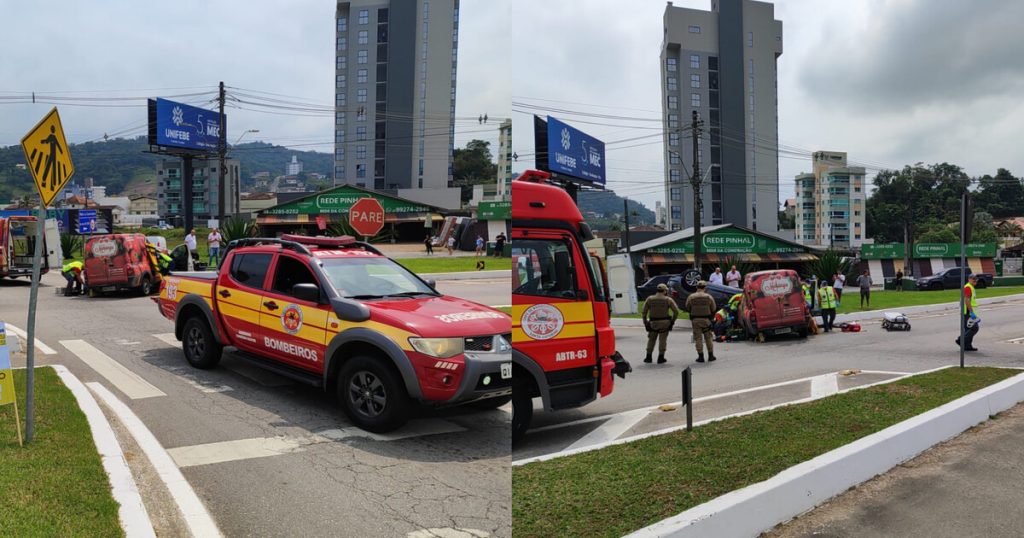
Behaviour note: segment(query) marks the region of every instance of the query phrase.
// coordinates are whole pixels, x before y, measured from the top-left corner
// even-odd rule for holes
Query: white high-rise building
[[[334,183],[356,185],[443,207],[459,208],[459,188],[451,189],[457,61],[459,2],[455,0],[352,0],[336,2],[336,114]]]
[[[676,7],[670,1],[664,13],[664,40],[661,52],[662,107],[665,132],[665,205],[668,209],[666,227],[673,230],[684,229],[693,225],[693,192],[689,178],[693,172],[692,115],[695,110],[703,123],[698,152],[702,177],[702,225],[734,224],[762,231],[776,231],[778,227],[778,182],[777,59],[782,53],[782,22],[774,19],[774,6],[769,3],[747,0],[712,0],[710,11]]]
[[[293,155],[291,160],[286,166],[286,175],[292,176],[297,175],[302,172],[303,166],[302,162],[298,161],[297,156]]]
[[[866,172],[864,167],[848,167],[846,152],[818,151],[812,157],[813,173],[799,174],[796,178],[795,239],[802,244],[849,248],[861,246],[866,238],[866,200],[867,194],[865,190]]]

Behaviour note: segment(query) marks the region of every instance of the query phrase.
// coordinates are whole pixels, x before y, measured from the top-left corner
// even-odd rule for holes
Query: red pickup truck
[[[161,314],[175,322],[175,336],[183,342],[184,356],[196,368],[216,367],[226,346],[236,348],[235,356],[288,377],[335,393],[345,413],[358,426],[372,432],[387,432],[405,424],[414,401],[433,405],[468,404],[481,408],[495,408],[511,401],[511,320],[508,315],[485,306],[436,292],[433,282],[423,280],[370,245],[349,237],[331,238],[285,235],[278,239],[243,239],[230,242],[219,272],[176,272],[162,281],[158,303]]]

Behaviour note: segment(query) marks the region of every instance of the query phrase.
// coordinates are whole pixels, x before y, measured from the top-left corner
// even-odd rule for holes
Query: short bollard
[[[682,371],[682,403],[686,408],[686,428],[688,432],[692,430],[692,425],[693,421],[692,414],[692,375],[691,368],[689,367]]]

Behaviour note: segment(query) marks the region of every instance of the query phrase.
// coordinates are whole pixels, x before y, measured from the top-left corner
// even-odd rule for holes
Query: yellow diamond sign
[[[27,165],[34,179],[44,207],[49,206],[56,196],[68,182],[74,172],[74,168],[57,109],[55,106],[21,141]]]

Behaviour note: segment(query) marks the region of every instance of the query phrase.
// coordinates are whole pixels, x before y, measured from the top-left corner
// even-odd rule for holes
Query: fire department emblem
[[[302,323],[302,309],[296,305],[289,305],[282,311],[281,318],[282,325],[285,331],[290,334],[296,334],[301,329]]]
[[[559,334],[564,324],[564,319],[562,313],[556,308],[547,304],[537,304],[526,309],[521,318],[521,326],[524,333],[531,338],[537,340],[545,340],[553,338]]]

